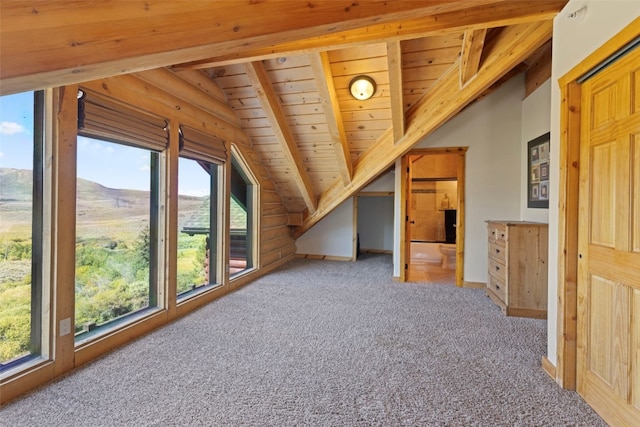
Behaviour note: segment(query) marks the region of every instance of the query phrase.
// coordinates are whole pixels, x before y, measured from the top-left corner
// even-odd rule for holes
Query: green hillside
[[[149,302],[149,215],[150,197],[148,191],[110,188],[79,178],[77,184],[76,248],[75,273],[76,298],[75,307],[76,333],[86,325],[101,324],[148,306]],[[32,171],[0,168],[0,365],[29,351],[31,307],[31,252]],[[178,291],[183,292],[206,283],[205,265],[206,249],[204,236],[178,233]],[[197,221],[199,226],[208,226],[202,220],[208,211],[209,197],[180,196],[178,226],[180,230],[191,221]],[[246,212],[232,199],[231,208],[231,228],[245,229]]]

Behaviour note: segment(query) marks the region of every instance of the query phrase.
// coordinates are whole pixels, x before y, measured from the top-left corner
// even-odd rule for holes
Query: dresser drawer
[[[547,290],[548,228],[547,224],[524,221],[504,221],[488,220],[487,224],[488,228],[488,276],[486,292],[493,302],[499,306],[506,315],[540,318],[546,318]]]
[[[495,223],[494,222],[493,227],[495,231],[495,242],[504,246],[506,243],[508,234],[507,233],[507,225],[504,223]]]
[[[496,243],[500,244],[505,245],[507,240],[507,226],[505,223],[489,222],[488,225],[488,237],[490,243]]]
[[[494,276],[503,283],[506,283],[506,266],[501,263],[496,261],[495,259],[489,258],[489,274]]]
[[[489,242],[489,257],[506,266],[506,252],[505,245],[500,242]]]
[[[489,274],[487,286],[489,290],[493,293],[504,303],[506,303],[506,285],[498,278],[491,274]]]

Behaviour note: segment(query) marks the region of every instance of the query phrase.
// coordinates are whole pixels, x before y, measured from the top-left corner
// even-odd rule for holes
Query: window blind
[[[181,126],[180,131],[180,155],[197,160],[203,160],[212,163],[224,163],[227,159],[227,153],[224,140],[212,135],[207,134],[189,127]]]
[[[166,119],[121,103],[111,98],[87,91],[81,90],[78,102],[78,135],[131,145],[157,151],[163,151],[168,145],[169,140],[168,123]]]

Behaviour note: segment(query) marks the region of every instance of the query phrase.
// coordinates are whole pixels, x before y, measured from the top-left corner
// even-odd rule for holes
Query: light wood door
[[[585,82],[582,87],[580,175],[580,205],[578,245],[579,249],[578,272],[578,323],[577,384],[579,392],[610,425],[640,425],[640,49],[636,49]]]

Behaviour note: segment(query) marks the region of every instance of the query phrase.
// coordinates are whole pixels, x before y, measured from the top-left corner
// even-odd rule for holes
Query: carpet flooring
[[[507,317],[478,289],[465,289],[439,284],[393,282],[391,259],[389,255],[366,255],[355,263],[296,259],[273,273],[0,408],[0,426],[318,426],[602,426],[606,425],[576,393],[560,389],[539,366],[546,349],[546,321]]]

